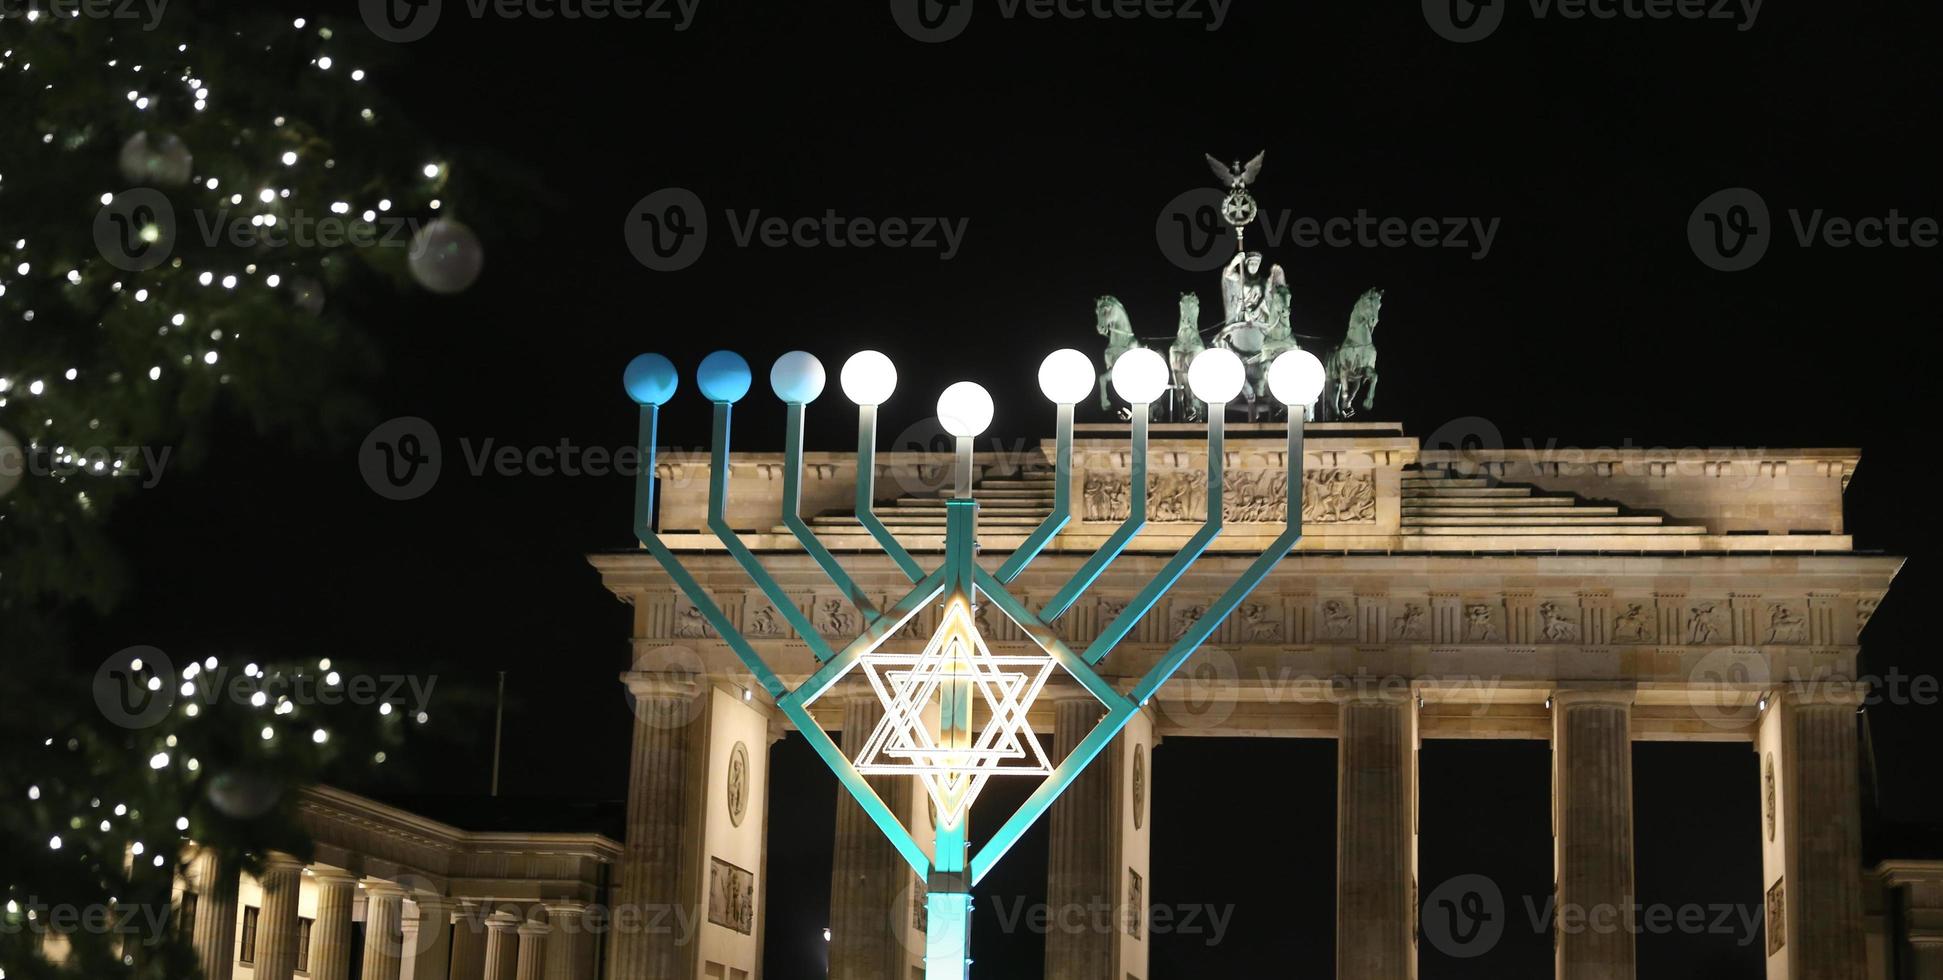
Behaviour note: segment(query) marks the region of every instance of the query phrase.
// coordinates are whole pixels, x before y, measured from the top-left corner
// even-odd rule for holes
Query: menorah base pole
[[[971,895],[964,890],[942,890],[935,877],[927,897],[926,980],[968,980],[970,963],[969,946],[971,915]]]

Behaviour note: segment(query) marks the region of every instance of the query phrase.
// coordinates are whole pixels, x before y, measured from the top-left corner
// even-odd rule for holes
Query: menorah
[[[896,368],[884,354],[867,350],[849,357],[840,373],[841,388],[859,410],[855,517],[913,584],[899,600],[880,610],[811,531],[800,514],[804,414],[826,385],[826,371],[814,355],[794,350],[775,361],[769,380],[787,415],[781,516],[799,544],[861,615],[862,631],[840,647],[833,647],[730,527],[725,517],[729,488],[731,415],[753,384],[748,362],[734,352],[716,351],[700,361],[695,383],[714,408],[706,525],[812,652],[818,667],[794,689],[784,683],[653,529],[654,463],[659,412],[679,387],[673,362],[657,353],[638,356],[624,370],[624,387],[640,407],[640,468],[634,521],[637,537],[927,886],[926,971],[934,979],[969,976],[971,890],[1290,551],[1300,539],[1304,418],[1324,386],[1324,367],[1299,348],[1279,355],[1267,369],[1268,388],[1288,409],[1285,528],[1125,694],[1095,670],[1219,535],[1223,521],[1223,414],[1246,382],[1246,365],[1229,349],[1207,348],[1189,364],[1186,385],[1211,408],[1207,423],[1207,515],[1203,524],[1082,652],[1071,649],[1049,625],[1070,610],[1145,525],[1149,407],[1170,385],[1167,364],[1155,351],[1139,347],[1122,354],[1110,370],[1112,388],[1130,405],[1131,483],[1129,516],[1050,599],[1034,611],[1007,589],[1069,521],[1074,407],[1093,392],[1096,378],[1089,358],[1069,348],[1049,355],[1039,368],[1039,387],[1057,409],[1054,509],[993,572],[977,562],[977,502],[973,495],[973,440],[989,426],[995,406],[986,389],[964,380],[944,389],[936,416],[955,441],[954,496],[947,500],[943,561],[929,568],[903,546],[874,514],[876,412],[896,389]],[[1063,670],[1105,707],[1098,725],[1055,765],[1046,757],[1026,718],[1055,667]],[[853,760],[812,717],[810,706],[853,670],[860,670],[886,711]],[[980,790],[995,774],[1044,777],[1027,801],[973,854],[966,819]],[[931,856],[865,779],[882,773],[915,776],[933,801],[934,843]],[[975,613],[980,597],[993,603],[1038,648],[1036,654],[994,655],[980,633]],[[884,643],[934,602],[942,609],[938,627],[919,653],[884,651]]]

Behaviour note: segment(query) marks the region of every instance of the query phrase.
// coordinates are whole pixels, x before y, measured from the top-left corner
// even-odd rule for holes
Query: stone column
[[[449,980],[483,980],[486,960],[487,929],[478,903],[462,899],[456,901],[452,917],[452,930]]]
[[[236,956],[235,952],[239,879],[235,868],[220,859],[213,848],[204,847],[200,849],[191,867],[191,875],[197,893],[192,942],[205,980],[231,980]]]
[[[1118,935],[1121,915],[1117,796],[1117,740],[1076,778],[1050,809],[1050,841],[1046,900],[1052,915],[1045,943],[1046,980],[1118,980]],[[1105,712],[1100,702],[1088,695],[1060,698],[1055,705],[1054,759],[1063,759],[1093,729]]]
[[[548,940],[550,926],[536,921],[528,920],[520,923],[517,928],[518,945],[515,980],[544,980]]]
[[[313,931],[309,973],[312,980],[349,980],[356,876],[341,870],[319,867],[312,871],[317,891],[316,914]]]
[[[592,936],[587,930],[585,919],[586,906],[581,903],[554,903],[545,906],[553,930],[546,943],[546,980],[594,980],[594,966]]]
[[[1776,694],[1762,718],[1759,738],[1764,796],[1764,869],[1769,940],[1768,976],[1780,980],[1862,980],[1867,968],[1863,923],[1859,754],[1856,712],[1864,694],[1862,687],[1841,680],[1789,686]]]
[[[373,880],[366,883],[366,922],[362,968],[360,980],[400,980],[403,955],[403,908],[404,890],[391,882]]]
[[[684,902],[683,875],[695,742],[700,738],[703,686],[690,675],[634,672],[623,675],[636,716],[630,770],[626,839],[620,869],[620,899],[616,917],[639,921],[653,910],[682,909]],[[612,934],[610,976],[627,980],[687,980],[690,958],[670,932],[616,928]],[[488,980],[511,980],[511,974],[494,978]]]
[[[830,915],[829,980],[868,980],[905,976],[909,953],[901,946],[901,902],[910,901],[915,874],[880,830],[846,790],[838,789]],[[881,704],[874,695],[856,695],[845,698],[841,745],[846,756],[856,759],[869,735],[884,715]],[[909,810],[913,782],[910,778],[876,777],[868,782],[895,814]]]
[[[406,920],[407,926],[415,926],[413,939],[406,944],[406,960],[402,974],[404,980],[449,980],[449,968],[452,952],[452,931],[451,918],[454,907],[452,902],[442,896],[419,894],[413,896],[414,912]]]
[[[258,919],[258,940],[254,969],[254,980],[292,980],[296,961],[298,930],[298,914],[303,864],[297,858],[284,854],[273,853],[267,857],[259,880],[262,890],[262,903]]]
[[[487,932],[485,948],[484,980],[516,980],[520,942],[516,931],[522,921],[520,917],[509,912],[493,912],[486,920]],[[627,974],[614,974],[619,979]]]
[[[1632,980],[1636,975],[1634,904],[1635,896],[1630,718],[1634,691],[1629,689],[1561,690],[1553,698],[1553,767],[1556,898],[1554,927],[1557,931],[1556,972],[1560,980]]]
[[[1339,689],[1338,780],[1338,874],[1336,975],[1341,980],[1407,980],[1416,976],[1415,917],[1417,750],[1416,701],[1406,684],[1365,690]]]

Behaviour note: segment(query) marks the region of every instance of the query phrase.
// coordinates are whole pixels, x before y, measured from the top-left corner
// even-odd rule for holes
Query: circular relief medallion
[[[728,764],[727,779],[727,807],[732,826],[740,827],[745,817],[748,799],[749,762],[746,748],[743,742],[736,742],[732,749]]]
[[[1144,823],[1144,816],[1146,793],[1146,754],[1144,745],[1136,745],[1132,765],[1132,789],[1133,821],[1135,829],[1141,829]]]

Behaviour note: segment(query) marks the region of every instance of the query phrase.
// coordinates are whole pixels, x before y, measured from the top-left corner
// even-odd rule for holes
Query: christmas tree
[[[379,96],[382,46],[360,26],[175,2],[164,5],[8,5],[0,15],[0,415],[0,660],[13,709],[0,718],[0,977],[193,977],[196,962],[172,923],[171,892],[187,840],[248,869],[269,850],[306,852],[293,812],[297,787],[379,766],[427,716],[400,704],[353,704],[321,692],[342,688],[352,667],[287,649],[244,662],[205,651],[77,651],[70,638],[77,621],[111,608],[129,584],[116,569],[114,505],[162,473],[207,455],[223,412],[293,438],[326,435],[357,413],[357,382],[373,365],[351,300],[416,285],[440,293],[465,289],[482,268],[478,241],[454,216],[454,169]]]

